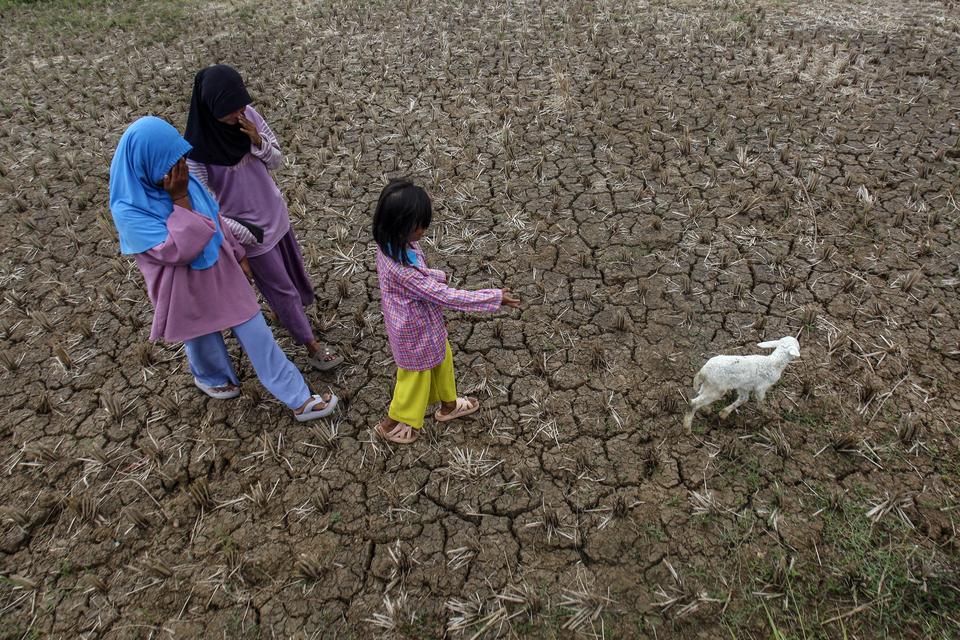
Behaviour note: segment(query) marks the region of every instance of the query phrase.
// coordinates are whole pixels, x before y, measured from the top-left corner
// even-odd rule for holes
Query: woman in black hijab
[[[297,342],[306,346],[310,364],[321,371],[331,370],[342,362],[342,358],[317,340],[303,307],[314,302],[314,291],[304,267],[301,252],[291,227],[286,203],[269,171],[282,166],[282,155],[275,135],[260,115],[251,105],[252,101],[238,72],[228,65],[216,65],[202,70],[196,75],[185,137],[193,147],[187,161],[190,172],[206,185],[219,202],[221,214],[235,236],[244,245],[256,285],[280,321]]]
[[[250,152],[251,136],[248,130],[237,126],[245,109],[252,101],[238,72],[228,65],[216,65],[199,71],[195,78],[185,137],[194,146],[188,157],[200,163],[227,166],[235,165]]]

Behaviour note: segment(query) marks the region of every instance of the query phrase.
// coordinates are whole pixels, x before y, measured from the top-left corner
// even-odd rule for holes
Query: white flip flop
[[[227,383],[235,388],[230,390],[216,391],[217,387],[207,385],[195,378],[194,379],[195,386],[208,396],[218,400],[226,400],[238,397],[241,393],[240,388],[232,383]]]
[[[333,413],[338,403],[338,397],[332,393],[329,401],[325,401],[322,396],[318,394],[314,394],[308,402],[303,412],[298,414],[294,414],[297,421],[304,422],[327,417]],[[325,407],[319,410],[312,410],[319,404],[327,403]]]

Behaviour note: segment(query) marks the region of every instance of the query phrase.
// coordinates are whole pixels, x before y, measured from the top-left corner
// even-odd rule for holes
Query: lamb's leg
[[[720,398],[720,394],[715,393],[711,393],[701,389],[701,393],[690,401],[690,409],[684,418],[684,426],[688,432],[692,432],[692,422],[696,412],[706,406],[708,406]]]
[[[755,390],[754,393],[755,398],[758,403],[763,403],[765,399],[765,395],[770,388],[770,386],[766,386],[764,387],[760,387]]]
[[[737,398],[733,403],[721,411],[719,415],[721,419],[725,419],[737,408],[746,402],[749,398],[749,390],[737,389]]]

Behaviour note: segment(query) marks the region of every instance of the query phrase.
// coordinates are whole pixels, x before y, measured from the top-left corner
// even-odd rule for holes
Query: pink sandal
[[[437,410],[434,416],[437,422],[446,422],[475,413],[479,408],[479,399],[472,397],[458,397],[456,400],[456,407],[452,412],[445,414],[441,413],[442,408]]]
[[[418,430],[410,426],[403,423],[399,423],[389,432],[384,431],[383,422],[380,422],[374,429],[377,436],[384,440],[398,444],[411,444],[417,440],[419,436]],[[409,428],[411,432],[410,436],[406,437],[400,436],[405,427]]]

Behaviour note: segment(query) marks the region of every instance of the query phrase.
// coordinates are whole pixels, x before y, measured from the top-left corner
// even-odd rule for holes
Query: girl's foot
[[[449,402],[443,402],[441,407],[435,414],[435,420],[439,422],[444,422],[449,421],[475,413],[479,408],[479,400],[474,397],[458,397],[455,401]]]
[[[294,411],[295,417],[297,421],[304,422],[326,417],[332,414],[336,407],[338,402],[337,396],[328,393],[321,395],[313,394],[311,398],[298,409]]]
[[[208,396],[215,399],[222,400],[237,398],[240,394],[240,390],[238,386],[232,383],[228,383],[224,385],[214,387],[203,383],[195,377],[194,382],[197,387]]]
[[[387,418],[376,426],[374,430],[379,437],[390,442],[401,444],[410,444],[416,441],[419,436],[418,430],[414,429],[409,425],[401,423],[389,418]]]
[[[330,346],[321,344],[317,341],[314,341],[308,345],[309,358],[308,363],[319,371],[328,371],[338,366],[343,362],[343,358],[337,354]]]

